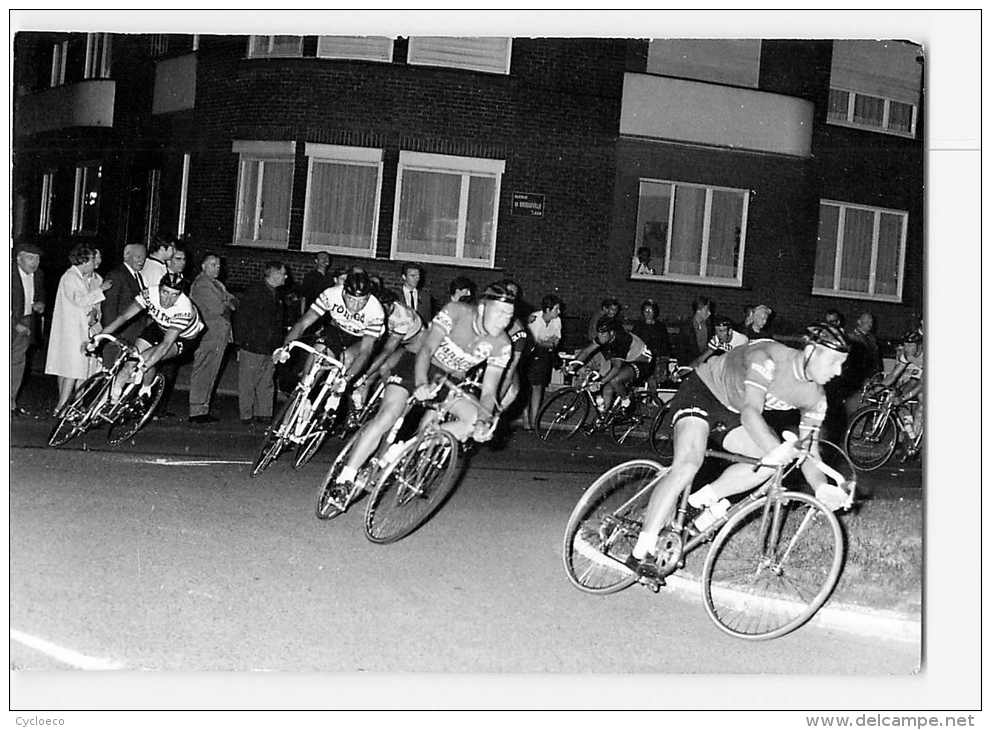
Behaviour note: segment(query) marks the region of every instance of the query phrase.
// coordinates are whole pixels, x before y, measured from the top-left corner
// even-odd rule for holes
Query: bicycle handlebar
[[[141,367],[144,367],[145,359],[140,351],[132,344],[126,342],[111,334],[103,333],[99,333],[90,337],[89,341],[94,347],[101,342],[110,342],[118,346],[121,351],[120,359],[124,359],[132,357],[137,359]]]
[[[331,355],[329,355],[300,340],[294,340],[280,348],[278,348],[288,352],[293,349],[301,349],[321,359],[323,363],[331,367],[336,367],[343,371],[345,369],[345,365]]]

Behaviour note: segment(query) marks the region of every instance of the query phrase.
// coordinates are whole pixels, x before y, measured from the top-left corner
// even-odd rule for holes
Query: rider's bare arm
[[[744,392],[744,401],[740,412],[741,424],[761,451],[767,453],[780,444],[781,440],[763,417],[763,413],[766,393],[762,388],[747,382]]]
[[[360,342],[358,351],[354,359],[347,366],[345,373],[346,379],[350,382],[363,372],[364,366],[371,357],[377,337],[371,334],[364,335]]]
[[[400,334],[389,334],[379,354],[369,366],[367,371],[370,375],[378,372],[393,353],[397,350],[402,338]]]
[[[136,303],[132,303],[116,318],[102,328],[102,333],[107,334],[112,334],[118,330],[122,325],[131,319],[144,309]]]
[[[149,369],[164,358],[176,341],[179,335],[180,330],[177,328],[170,328],[164,332],[162,342],[152,347],[144,353],[145,367]]]
[[[283,348],[291,342],[297,339],[322,316],[311,308],[295,323],[286,335],[283,342]]]
[[[609,361],[609,370],[604,374],[600,380],[600,385],[605,385],[615,378],[621,370],[624,364],[624,360],[621,358],[614,358]]]
[[[428,379],[429,366],[433,355],[444,340],[446,332],[442,326],[434,322],[430,327],[417,354],[414,369],[415,382],[417,389],[425,399],[429,395],[420,389],[429,386]]]

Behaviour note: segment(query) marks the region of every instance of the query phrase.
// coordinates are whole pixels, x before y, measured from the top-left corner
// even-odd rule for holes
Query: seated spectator
[[[654,373],[648,378],[647,385],[652,392],[656,390],[658,380],[667,376],[667,361],[672,357],[672,350],[666,324],[658,319],[659,315],[659,307],[653,300],[647,299],[642,304],[641,309],[642,317],[632,323],[631,331],[645,342],[655,356],[656,366]]]
[[[449,301],[471,303],[475,300],[476,284],[470,278],[463,276],[458,276],[453,279],[449,285]]]
[[[525,430],[532,430],[541,405],[546,388],[550,381],[555,352],[561,341],[562,331],[560,318],[563,302],[559,297],[553,294],[548,294],[541,300],[541,310],[532,313],[528,318],[527,327],[533,340],[533,346],[527,361],[527,377],[530,388],[528,408],[524,417]]]
[[[825,323],[842,329],[844,325],[844,318],[841,312],[834,308],[826,310],[824,321]]]
[[[650,266],[651,258],[651,249],[648,247],[639,247],[632,263],[632,275],[655,275],[655,270]]]
[[[714,355],[720,355],[737,347],[748,344],[749,340],[746,336],[736,331],[730,318],[723,315],[713,317],[714,335],[710,340],[704,352],[689,365],[693,369]]]
[[[745,326],[742,332],[749,340],[766,339],[770,339],[771,335],[769,325],[769,321],[774,311],[767,305],[763,304],[759,304],[753,308],[751,321],[748,325],[745,320]]]

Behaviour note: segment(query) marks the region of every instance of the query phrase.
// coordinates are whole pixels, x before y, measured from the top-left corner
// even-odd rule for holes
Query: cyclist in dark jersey
[[[515,298],[500,284],[493,284],[486,289],[478,303],[448,302],[433,319],[417,353],[404,352],[389,378],[377,414],[362,430],[345,466],[341,470],[337,478],[339,484],[353,483],[358,470],[401,416],[411,394],[421,401],[433,398],[436,387],[432,382],[439,376],[445,376],[456,382],[462,381],[467,371],[483,362],[487,363],[483,377],[479,407],[465,399],[452,405],[451,412],[457,419],[442,426],[462,442],[470,436],[480,442],[490,440],[497,416],[497,390],[504,371],[510,359],[511,344],[505,330],[512,320]]]
[[[512,349],[510,361],[505,369],[499,389],[498,401],[500,410],[504,410],[516,400],[520,391],[520,378],[518,367],[528,343],[527,328],[515,314],[506,331],[511,341]],[[500,282],[514,298],[519,306],[521,299],[520,287],[514,280],[506,279]]]
[[[629,389],[645,382],[653,372],[655,367],[655,356],[643,340],[625,329],[617,318],[605,317],[597,322],[595,340],[578,353],[567,367],[578,369],[597,353],[601,353],[609,364],[608,369],[599,382],[602,387],[601,398],[596,400],[596,405],[603,411],[609,411],[616,397],[625,398]]]
[[[828,324],[809,327],[804,348],[800,351],[771,340],[756,341],[704,362],[684,380],[669,405],[672,413],[674,456],[671,468],[652,491],[642,530],[627,565],[640,576],[656,577],[658,573],[655,559],[659,532],[671,517],[679,494],[694,478],[703,461],[708,440],[717,423],[721,426],[721,447],[727,451],[762,459],[767,463],[783,463],[794,456],[794,445],[783,442],[765,421],[764,410],[800,410],[799,436],[813,435],[811,451],[817,456],[817,437],[827,409],[823,385],[840,374],[850,347],[842,331]],[[732,464],[712,484],[702,487],[689,497],[690,504],[718,516],[729,507],[725,498],[754,488],[770,478],[767,469],[755,471],[749,464]],[[819,498],[837,506],[846,498],[833,493],[823,474],[807,461],[802,464],[803,474]]]

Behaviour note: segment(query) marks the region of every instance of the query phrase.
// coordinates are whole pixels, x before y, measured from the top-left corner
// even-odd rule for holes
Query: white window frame
[[[160,169],[153,168],[148,170],[145,213],[145,220],[144,233],[146,246],[150,247],[159,228],[161,205],[161,181],[162,173]]]
[[[304,211],[304,221],[302,239],[302,251],[326,251],[350,256],[374,258],[379,226],[379,217],[383,179],[383,167],[384,151],[380,149],[353,147],[313,143],[305,143],[305,152],[307,159],[307,182]],[[313,187],[312,182],[315,165],[321,162],[330,162],[372,167],[376,169],[375,201],[371,235],[367,249],[358,249],[314,244],[310,242],[310,222],[309,213],[313,204],[312,197]]]
[[[149,41],[149,52],[151,56],[159,56],[164,55],[168,52],[169,44],[169,34],[159,33],[161,34],[152,34]]]
[[[327,59],[345,59],[384,62],[391,62],[393,58],[394,46],[394,39],[386,36],[334,36],[322,35],[318,37],[316,57]]]
[[[87,182],[89,181],[91,172],[95,171],[98,181],[101,177],[102,167],[101,163],[93,161],[81,163],[76,166],[73,201],[72,234],[77,235],[94,235],[98,233],[99,227],[100,186],[98,183],[96,192],[97,220],[95,228],[91,230],[83,228],[84,220],[83,212],[85,204],[83,196],[88,187]]]
[[[835,92],[847,94],[847,112],[845,118],[840,118],[832,114],[827,110],[827,123],[832,125],[848,127],[914,139],[916,135],[918,112],[917,105],[879,96],[831,86],[830,93]],[[855,121],[854,116],[855,105],[857,96],[867,96],[877,99],[884,101],[883,116],[880,127]],[[890,128],[890,107],[893,102],[911,106],[912,111],[911,130],[907,132]]]
[[[667,233],[665,242],[664,269],[652,275],[631,273],[631,278],[642,280],[658,280],[719,286],[742,287],[745,260],[750,190],[671,180],[647,178],[640,178],[638,190],[638,203],[637,222],[639,223],[639,204],[642,188],[645,183],[656,185],[670,185],[672,189],[669,202]],[[717,191],[741,194],[743,199],[740,224],[739,263],[735,277],[716,277],[706,275],[712,206],[712,194]],[[699,276],[676,273],[670,273],[671,253],[677,187],[700,189],[705,191],[705,209],[700,256]],[[634,258],[638,248],[644,245],[640,237],[642,232],[638,230],[635,234],[635,243],[630,253]]]
[[[184,153],[183,160],[178,218],[177,229],[177,235],[181,238],[185,235],[188,198],[189,179],[191,163],[191,153]]]
[[[484,268],[494,268],[498,237],[498,218],[502,176],[505,169],[505,161],[488,158],[475,158],[405,151],[401,151],[398,166],[390,257],[398,259]],[[398,239],[403,178],[405,170],[412,170],[461,175],[461,185],[458,220],[458,232],[455,256],[440,256],[398,251]],[[493,236],[492,249],[488,260],[470,259],[462,257],[467,223],[467,211],[470,180],[472,176],[494,178],[495,184],[492,217]]]
[[[52,233],[53,229],[53,224],[51,215],[51,211],[54,191],[54,185],[55,171],[50,170],[42,173],[42,185],[39,210],[38,234]]]
[[[54,44],[52,54],[52,64],[50,80],[50,85],[52,88],[64,85],[65,81],[68,50],[69,41],[63,41],[58,43]]]
[[[86,56],[84,74],[84,79],[109,78],[111,69],[111,37],[109,33],[87,33]]]
[[[302,57],[303,49],[303,36],[299,36],[286,34],[281,36],[277,35],[255,35],[249,36],[247,54],[247,58],[291,58]],[[295,52],[274,52],[275,40],[278,37],[293,37],[297,39],[297,46]],[[258,47],[264,38],[265,50],[260,50]]]
[[[498,68],[491,65],[474,62],[468,59],[455,60],[450,58],[442,59],[436,55],[436,50],[430,47],[431,41],[438,40],[447,43],[459,40],[470,41],[476,39],[468,37],[462,39],[447,37],[425,36],[414,36],[409,38],[407,61],[408,65],[418,65],[438,67],[456,68],[480,72],[508,75],[510,71],[512,52],[512,37],[499,37],[485,40],[504,40],[506,45],[504,62]]]
[[[877,207],[832,200],[822,199],[820,205],[839,207],[836,248],[834,256],[833,275],[833,287],[829,288],[818,287],[813,283],[812,293],[816,295],[825,295],[837,297],[889,302],[901,302],[904,284],[907,235],[909,216],[907,211]],[[846,211],[851,209],[855,209],[874,213],[868,292],[840,290],[841,268],[843,257],[843,243]],[[897,215],[902,219],[901,235],[899,243],[897,293],[893,295],[875,293],[877,282],[876,275],[881,214]]]
[[[260,162],[259,173],[254,211],[254,228],[256,235],[260,226],[259,213],[264,180],[264,165],[268,162],[284,163],[289,162],[295,171],[295,142],[271,142],[234,140],[232,150],[239,155],[237,194],[235,209],[233,240],[234,245],[287,249],[291,224],[291,211],[292,189],[289,190],[289,212],[286,225],[286,240],[282,241],[253,238],[239,238],[243,190],[246,183],[244,172],[246,162]]]
[[[201,36],[200,34],[192,34],[192,43],[191,52],[197,52],[199,49],[200,40]]]

